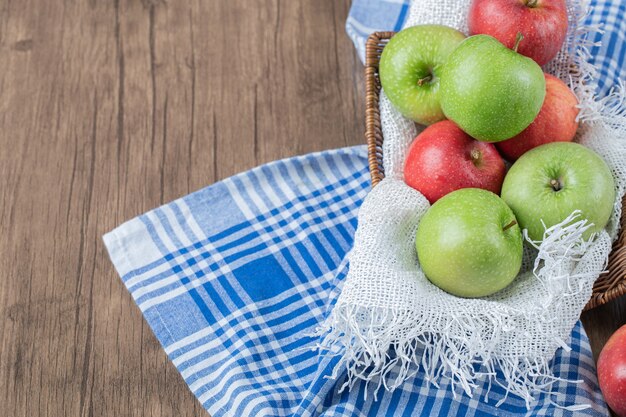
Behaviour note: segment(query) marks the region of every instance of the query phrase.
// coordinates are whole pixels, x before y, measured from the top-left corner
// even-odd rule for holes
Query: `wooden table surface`
[[[0,0],[0,416],[202,416],[204,412],[160,347],[110,263],[100,236],[125,220],[227,176],[274,159],[326,149],[363,143],[364,99],[362,67],[344,30],[350,0],[84,0]],[[621,299],[582,316],[596,355],[611,332],[626,321],[626,299]]]

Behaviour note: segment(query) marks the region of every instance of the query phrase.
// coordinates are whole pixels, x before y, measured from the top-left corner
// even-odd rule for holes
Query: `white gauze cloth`
[[[464,299],[448,294],[430,283],[420,268],[414,242],[419,221],[430,206],[426,198],[403,182],[403,164],[408,147],[417,134],[415,124],[399,115],[382,92],[380,105],[384,142],[383,146],[385,178],[366,198],[359,212],[359,224],[350,258],[350,269],[341,294],[334,309],[319,330],[322,337],[319,347],[341,356],[334,375],[347,371],[348,385],[356,379],[364,379],[392,390],[414,372],[421,371],[435,384],[441,378],[449,378],[453,392],[461,390],[471,396],[478,378],[489,378],[525,400],[528,407],[539,392],[549,392],[553,378],[549,362],[559,348],[568,349],[567,342],[572,329],[591,295],[593,284],[605,267],[612,242],[618,231],[622,197],[626,186],[626,117],[623,104],[624,92],[621,85],[607,98],[595,101],[593,89],[595,70],[587,61],[589,55],[586,34],[598,28],[582,27],[588,5],[578,0],[568,0],[569,28],[566,41],[557,58],[543,69],[559,77],[571,87],[580,101],[580,126],[576,140],[601,155],[610,167],[615,178],[617,195],[612,216],[606,228],[588,242],[580,237],[587,226],[574,213],[566,221],[547,230],[542,243],[526,242],[524,260],[520,274],[509,287],[491,296],[480,299]],[[412,3],[406,27],[421,24],[441,24],[453,27],[467,34],[467,14],[470,0],[417,0]]]

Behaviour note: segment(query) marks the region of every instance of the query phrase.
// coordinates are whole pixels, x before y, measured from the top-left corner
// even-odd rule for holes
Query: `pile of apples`
[[[439,25],[414,26],[397,33],[384,48],[379,67],[380,81],[389,100],[400,113],[417,123],[428,126],[415,138],[408,151],[404,168],[405,182],[423,194],[432,205],[420,222],[416,236],[416,248],[421,267],[428,279],[443,290],[460,297],[484,297],[501,290],[513,282],[521,267],[524,228],[532,241],[542,242],[546,229],[561,223],[577,212],[577,220],[587,220],[589,227],[582,236],[587,239],[605,227],[611,215],[615,198],[615,183],[610,169],[601,157],[586,147],[573,142],[578,126],[578,100],[566,84],[554,76],[544,73],[541,67],[551,61],[561,49],[567,32],[568,19],[564,0],[473,0],[468,13],[470,37],[452,28]],[[505,159],[512,164],[508,172]]]

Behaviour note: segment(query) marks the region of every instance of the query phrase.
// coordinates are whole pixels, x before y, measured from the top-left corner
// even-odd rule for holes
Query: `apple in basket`
[[[435,203],[420,220],[416,235],[416,250],[422,270],[430,281],[443,290],[460,297],[483,297],[494,293],[508,286],[515,278],[520,270],[522,259],[522,235],[513,213],[503,200],[493,193],[485,190],[474,188],[465,188],[448,194]]]
[[[496,146],[507,160],[513,161],[529,150],[544,144],[558,141],[569,142],[573,140],[578,127],[577,116],[579,112],[577,107],[578,101],[574,94],[563,81],[549,74],[545,74],[546,82],[546,96],[539,114],[529,127],[513,138],[497,143]]]
[[[506,170],[504,162],[493,144],[476,141],[464,132],[451,121],[445,120],[436,123],[428,127],[415,138],[409,149],[404,166],[404,178],[406,183],[423,194],[431,204],[452,191],[463,188],[482,188],[499,194]]]
[[[538,114],[544,100],[546,89],[544,73],[534,61],[506,47],[494,38],[487,35],[475,35],[464,40],[449,56],[441,71],[440,93],[442,110],[447,118],[453,121],[468,134],[478,140],[490,142],[498,142],[513,137],[528,127]],[[520,36],[517,42],[524,42]]]
[[[532,240],[542,241],[545,229],[542,220],[547,228],[562,222],[576,210],[580,210],[581,214],[580,220],[584,219],[593,224],[583,235],[586,240],[593,232],[597,232],[605,227],[611,215],[615,199],[615,184],[610,169],[602,158],[590,149],[573,142],[554,142],[537,147],[527,152],[512,165],[504,180],[501,196],[513,211],[521,227],[528,230],[528,235]]]
[[[604,397],[607,403],[616,414],[621,417],[626,417],[626,325],[624,325],[611,336],[603,348],[598,358],[597,364],[599,384]]]
[[[444,119],[439,100],[439,74],[441,66],[450,54],[465,37],[461,32],[446,26],[436,25],[419,25],[404,29],[396,34],[385,47],[380,60],[379,71],[381,84],[387,96],[396,109],[404,116],[416,122],[427,125]]]
[[[514,46],[518,31],[526,38],[519,48],[519,53],[535,60],[538,64],[543,66],[553,59],[561,48],[567,33],[568,21],[565,0],[473,0],[469,9],[468,23],[470,34],[485,34],[493,36],[510,49]]]

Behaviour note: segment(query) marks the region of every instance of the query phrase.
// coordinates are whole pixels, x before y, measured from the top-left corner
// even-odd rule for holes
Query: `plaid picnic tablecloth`
[[[506,416],[609,415],[599,391],[589,342],[580,323],[576,325],[568,342],[571,350],[560,350],[554,359],[554,374],[568,380],[581,380],[578,384],[559,382],[556,396],[540,395],[530,412],[523,401],[511,395],[499,409],[494,404],[505,395],[503,388],[493,384],[487,399],[485,386],[479,388],[472,399],[462,394],[454,396],[445,382],[439,388],[429,383],[419,371],[395,392],[380,391],[376,402],[372,395],[374,388],[358,382],[352,390],[339,391],[345,380],[328,378],[337,359],[314,351],[316,340],[311,334],[328,313],[338,295],[349,264],[349,253],[357,223],[357,211],[370,187],[366,149],[360,146],[301,156],[270,163],[219,182],[128,221],[103,237],[113,264],[161,344],[191,390],[212,416],[464,416],[501,415]],[[623,75],[625,25],[622,21],[626,6],[620,2],[599,1],[590,22],[606,22],[603,44],[592,51],[602,74],[598,90],[603,93]],[[347,30],[362,55],[364,40],[370,31],[399,29],[406,15],[409,2],[398,0],[355,0],[347,22]],[[574,413],[558,408],[556,404],[585,404],[590,407]]]

